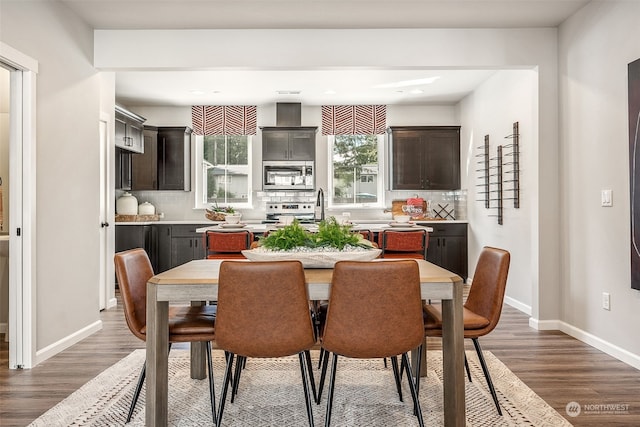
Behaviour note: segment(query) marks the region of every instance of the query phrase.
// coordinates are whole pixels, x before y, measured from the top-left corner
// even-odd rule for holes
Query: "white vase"
[[[141,215],[154,215],[155,213],[155,209],[154,205],[148,202],[144,202],[138,206],[138,214]]]
[[[117,199],[116,204],[116,213],[120,215],[138,215],[138,203],[137,198],[130,193],[125,192],[121,197]]]

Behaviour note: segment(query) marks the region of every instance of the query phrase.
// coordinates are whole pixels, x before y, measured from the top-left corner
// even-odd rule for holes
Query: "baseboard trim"
[[[531,316],[531,306],[525,304],[517,300],[510,297],[505,296],[504,300],[504,304],[505,303],[514,308],[530,316]]]
[[[40,350],[36,351],[35,362],[32,366],[33,367],[64,350],[86,338],[96,332],[102,329],[102,321],[99,320],[58,341]]]
[[[112,298],[107,301],[107,305],[106,308],[109,309],[117,306],[117,300],[116,298]]]
[[[538,330],[558,330],[601,351],[635,368],[640,370],[640,356],[602,339],[581,329],[559,320],[549,320],[541,321],[531,318],[529,320],[529,326]]]

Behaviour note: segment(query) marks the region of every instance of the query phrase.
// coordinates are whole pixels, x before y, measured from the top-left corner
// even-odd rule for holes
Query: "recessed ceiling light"
[[[213,95],[214,94],[219,94],[223,92],[219,90],[218,90],[212,90]]]
[[[193,95],[204,95],[205,93],[204,91],[200,90],[192,90],[189,92]]]
[[[297,95],[301,93],[301,90],[278,90],[275,92],[279,95]]]
[[[409,92],[411,94],[420,94],[424,93],[424,91],[420,89],[414,89]]]
[[[374,86],[374,88],[388,88],[403,87],[430,84],[440,78],[440,76],[436,76],[432,77],[419,79],[407,80],[389,83],[381,84]]]

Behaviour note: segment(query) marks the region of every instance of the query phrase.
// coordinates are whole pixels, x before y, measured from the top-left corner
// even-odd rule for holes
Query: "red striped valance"
[[[322,106],[322,135],[351,135],[384,134],[386,131],[386,105],[339,105],[335,106]]]
[[[192,125],[194,133],[198,135],[254,135],[257,133],[256,116],[256,106],[244,106],[192,106]]]

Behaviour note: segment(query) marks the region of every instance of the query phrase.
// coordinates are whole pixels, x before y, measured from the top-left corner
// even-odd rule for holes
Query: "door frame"
[[[100,310],[112,308],[116,306],[114,270],[113,257],[115,251],[114,236],[114,221],[113,192],[114,184],[112,171],[114,170],[113,166],[114,150],[111,141],[113,122],[113,116],[101,111],[99,120],[100,134],[100,215],[99,220],[100,224],[100,257],[99,261],[100,269],[99,291]]]
[[[9,369],[31,368],[35,359],[36,347],[35,315],[36,301],[36,247],[35,243],[36,235],[36,76],[38,72],[38,62],[32,58],[0,41],[0,61],[11,68],[10,95],[10,183],[9,206],[11,223],[9,233],[9,365]]]

